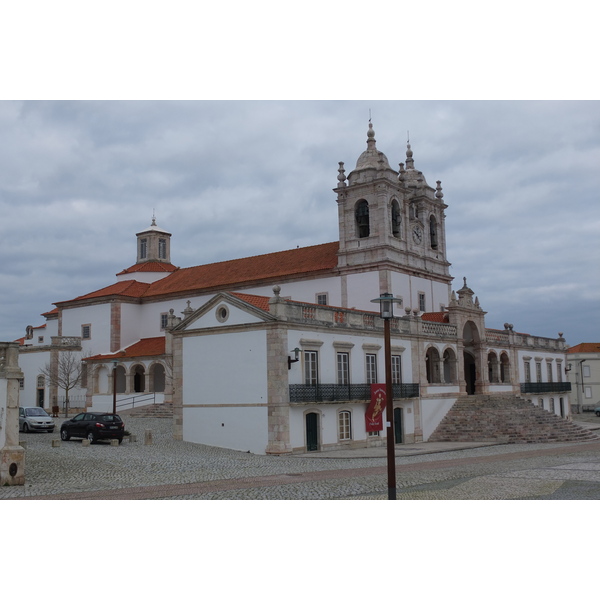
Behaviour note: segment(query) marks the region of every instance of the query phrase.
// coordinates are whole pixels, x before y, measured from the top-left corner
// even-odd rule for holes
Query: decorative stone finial
[[[414,169],[413,151],[412,151],[410,143],[407,143],[406,158],[407,156],[406,163],[406,168],[409,169]]]
[[[188,299],[186,308],[182,311],[182,313],[184,316],[184,318],[186,318],[195,311],[191,308],[191,303]]]
[[[337,178],[339,183],[337,187],[345,187],[347,186],[346,182],[345,184],[346,178],[344,166],[344,162],[339,162],[338,174]]]
[[[438,200],[442,200],[442,199],[444,195],[442,191],[441,182],[439,179],[436,183],[437,184],[435,196]]]
[[[281,289],[282,288],[278,285],[275,285],[272,289],[275,296],[278,297],[279,297]]]

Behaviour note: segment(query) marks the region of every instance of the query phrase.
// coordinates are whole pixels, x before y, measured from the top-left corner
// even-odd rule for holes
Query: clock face
[[[420,227],[416,226],[414,226],[412,232],[415,243],[420,244],[422,240],[423,233]]]

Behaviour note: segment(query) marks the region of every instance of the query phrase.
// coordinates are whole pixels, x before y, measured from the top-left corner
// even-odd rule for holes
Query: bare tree
[[[80,387],[85,372],[86,366],[82,361],[82,354],[68,351],[58,353],[58,360],[56,368],[52,368],[51,363],[47,363],[44,367],[40,369],[40,373],[48,380],[51,386],[55,386],[65,391],[65,418],[68,418],[69,398],[69,393],[73,388]]]

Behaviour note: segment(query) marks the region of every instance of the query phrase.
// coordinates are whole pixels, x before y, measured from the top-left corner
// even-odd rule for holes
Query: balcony
[[[537,394],[558,393],[565,393],[571,391],[571,382],[533,383],[529,383],[520,383],[520,389],[521,393]]]
[[[371,388],[370,384],[352,384],[348,385],[326,384],[311,385],[297,384],[291,384],[289,387],[290,403],[299,403],[334,402],[363,401],[370,401],[371,397]],[[393,384],[393,391],[394,399],[418,397],[419,393],[419,384]]]

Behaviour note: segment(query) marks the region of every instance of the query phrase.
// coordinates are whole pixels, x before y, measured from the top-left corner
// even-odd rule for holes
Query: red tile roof
[[[433,312],[431,313],[424,313],[421,315],[421,319],[426,321],[444,323],[449,323],[449,316],[447,312]]]
[[[232,295],[242,300],[247,303],[252,305],[264,311],[269,312],[269,297],[262,296],[256,295],[233,292]]]
[[[572,353],[600,353],[600,343],[581,343],[568,349],[567,353],[571,354]]]
[[[204,290],[223,289],[237,285],[280,280],[292,277],[331,271],[337,266],[338,241],[330,243],[250,257],[180,269],[168,276],[152,284],[143,297],[148,297]]]
[[[72,302],[102,298],[115,295],[136,298],[149,298],[187,292],[199,292],[231,288],[241,284],[275,282],[290,278],[329,272],[336,268],[339,242],[333,242],[325,244],[301,248],[187,268],[177,268],[169,275],[154,283],[143,283],[132,280],[125,280],[71,300],[55,303],[59,305]],[[122,272],[133,272],[134,266]]]
[[[147,283],[138,282],[134,280],[125,280],[85,295],[79,296],[70,301],[60,302],[55,303],[58,305],[68,302],[101,298],[115,295],[136,298],[141,298],[151,284]]]
[[[142,263],[136,264],[126,269],[117,274],[117,276],[119,275],[137,272],[172,272],[177,270],[178,268],[170,263],[166,263],[155,261],[149,261]]]
[[[165,352],[165,337],[156,337],[154,338],[146,338],[142,339],[128,347],[113,354],[95,355],[82,360],[110,360],[115,358],[122,359],[155,356],[163,355]]]

